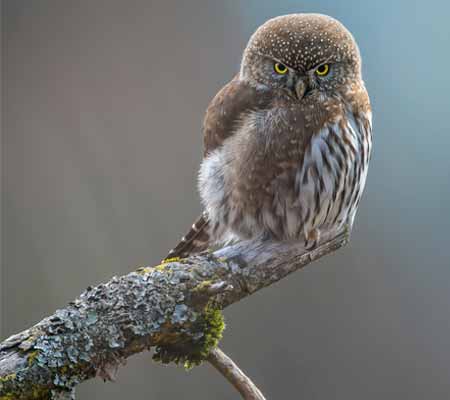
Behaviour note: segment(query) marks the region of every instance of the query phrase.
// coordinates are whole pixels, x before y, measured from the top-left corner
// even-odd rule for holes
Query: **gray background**
[[[269,399],[445,399],[450,397],[450,282],[449,241],[450,163],[449,159],[450,7],[447,1],[268,1],[264,0],[226,1],[3,0],[2,147],[2,338],[25,328],[72,300],[88,285],[104,281],[116,274],[125,274],[139,264],[151,264],[161,259],[201,210],[195,187],[196,172],[201,156],[200,122],[209,99],[238,69],[241,53],[251,33],[269,17],[292,12],[322,12],[340,19],[357,37],[364,60],[364,76],[372,99],[374,114],[374,151],[366,191],[357,218],[350,246],[225,311],[228,326],[222,346],[254,379]],[[208,364],[187,373],[183,369],[152,364],[150,354],[140,354],[119,371],[117,384],[102,384],[98,379],[79,386],[80,399],[230,399],[238,396]]]

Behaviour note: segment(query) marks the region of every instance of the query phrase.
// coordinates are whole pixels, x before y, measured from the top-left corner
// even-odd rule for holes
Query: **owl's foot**
[[[316,229],[311,229],[313,230],[308,231],[305,236],[305,250],[310,251],[317,247],[319,243],[320,239],[320,230]]]

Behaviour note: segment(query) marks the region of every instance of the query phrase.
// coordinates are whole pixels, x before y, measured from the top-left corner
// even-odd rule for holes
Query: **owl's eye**
[[[316,75],[321,76],[326,76],[329,72],[329,65],[327,64],[321,64],[315,71]]]
[[[274,70],[277,74],[282,75],[286,74],[288,71],[288,67],[283,64],[276,62],[274,65]]]

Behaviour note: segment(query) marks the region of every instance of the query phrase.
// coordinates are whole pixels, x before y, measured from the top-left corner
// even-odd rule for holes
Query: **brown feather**
[[[234,134],[243,118],[250,112],[265,108],[270,104],[272,97],[270,93],[258,93],[256,89],[243,81],[236,75],[233,79],[220,90],[212,100],[207,109],[203,124],[204,144],[204,157],[222,145],[225,140]]]

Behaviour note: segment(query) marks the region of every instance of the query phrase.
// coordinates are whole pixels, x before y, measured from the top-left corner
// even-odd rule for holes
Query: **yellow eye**
[[[329,70],[329,65],[327,64],[322,64],[324,65],[320,65],[315,71],[315,73],[319,76],[326,76],[328,74]]]
[[[286,74],[288,72],[288,68],[284,65],[278,62],[277,61],[274,65],[274,69],[277,74],[282,75]]]

